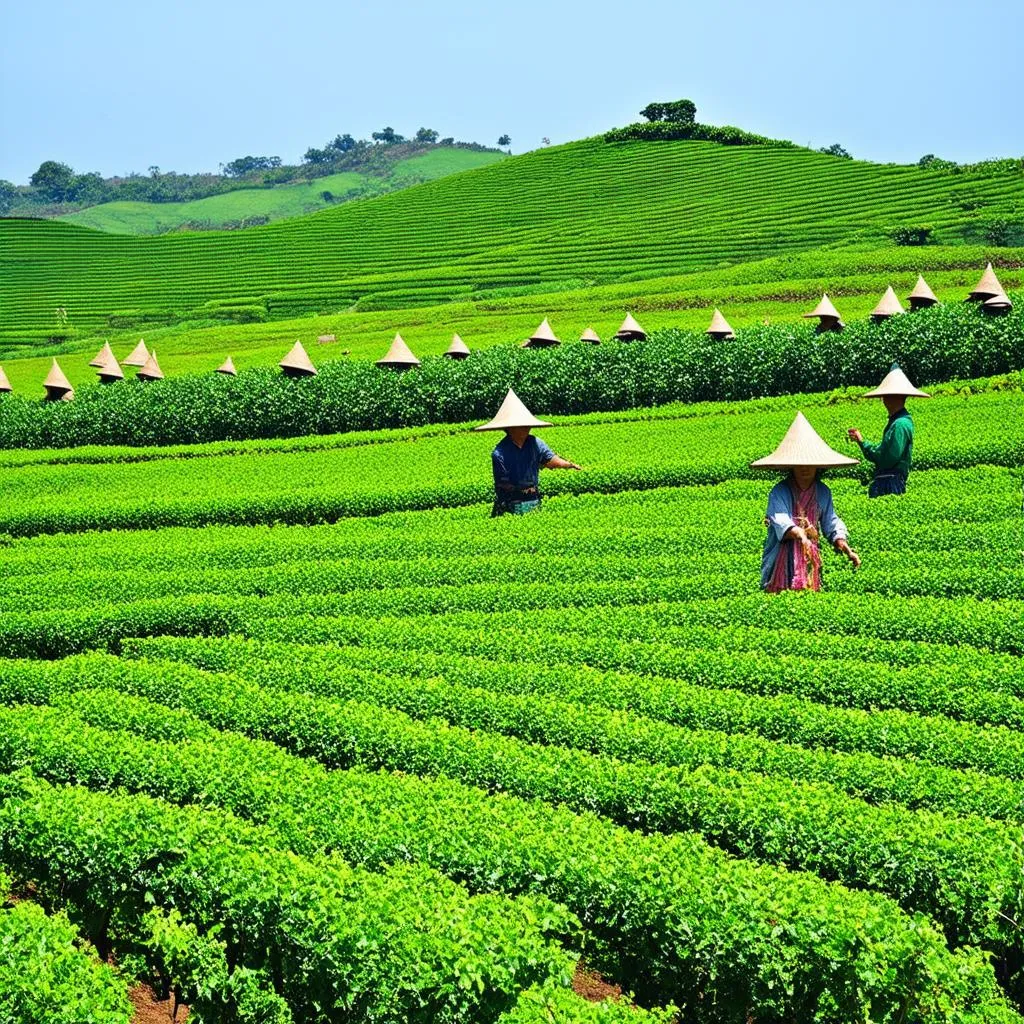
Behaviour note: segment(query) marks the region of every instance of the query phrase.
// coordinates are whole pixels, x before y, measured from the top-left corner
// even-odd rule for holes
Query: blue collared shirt
[[[499,499],[508,498],[510,494],[538,488],[539,478],[539,469],[556,456],[553,450],[541,439],[530,434],[520,449],[507,435],[492,451],[492,465],[496,495]]]
[[[770,582],[779,553],[782,540],[787,531],[797,525],[793,519],[794,505],[793,491],[787,478],[776,484],[769,495],[767,511],[768,531],[763,550],[761,574],[762,589]],[[816,499],[819,516],[818,527],[820,533],[832,543],[841,538],[846,539],[848,535],[846,526],[838,517],[835,511],[831,492],[827,485],[820,481],[816,482]]]

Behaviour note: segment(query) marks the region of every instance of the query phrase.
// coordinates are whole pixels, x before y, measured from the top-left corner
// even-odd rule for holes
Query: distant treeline
[[[220,173],[185,174],[150,166],[147,174],[136,173],[105,178],[97,172],[79,173],[63,161],[47,160],[31,175],[29,185],[22,186],[0,179],[0,216],[58,216],[107,202],[124,201],[163,203],[191,201],[245,188],[268,188],[351,170],[385,177],[396,162],[440,146],[483,151],[498,151],[495,147],[440,136],[435,129],[420,128],[410,140],[388,126],[365,140],[341,133],[322,147],[308,147],[300,163],[287,165],[277,156],[240,156],[220,165]]]

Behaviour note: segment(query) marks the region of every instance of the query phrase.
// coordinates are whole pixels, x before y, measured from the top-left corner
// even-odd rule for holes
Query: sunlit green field
[[[0,220],[0,342],[5,348],[34,346],[55,333],[57,308],[79,337],[110,325],[112,317],[167,324],[212,314],[228,319],[239,306],[257,318],[276,322],[300,316],[391,311],[393,326],[402,326],[397,311],[471,301],[477,310],[510,295],[621,284],[626,290],[606,299],[616,313],[646,291],[636,282],[718,269],[821,249],[881,248],[894,227],[927,221],[938,244],[957,245],[982,238],[981,224],[996,216],[1013,216],[1022,192],[1022,174],[1012,171],[974,177],[839,159],[797,148],[724,146],[700,142],[611,144],[591,140],[542,150],[375,198],[244,231],[176,233],[152,239],[106,234],[54,222]],[[903,255],[908,273],[931,262],[924,248]]]
[[[274,364],[300,339],[316,364],[342,359],[377,359],[384,355],[395,332],[399,331],[417,355],[437,355],[446,349],[455,331],[473,348],[519,344],[547,316],[563,342],[573,342],[590,325],[607,341],[617,330],[626,311],[632,311],[648,330],[675,326],[704,330],[715,306],[721,308],[734,329],[769,322],[800,320],[826,289],[848,322],[868,316],[889,283],[905,299],[922,269],[940,300],[959,303],[976,282],[986,261],[995,259],[1003,285],[1012,291],[1024,285],[1024,250],[957,246],[920,249],[892,248],[883,250],[819,252],[776,258],[719,270],[619,284],[397,310],[369,312],[353,311],[249,325],[188,324],[167,328],[106,333],[82,339],[69,346],[39,346],[43,352],[58,354],[63,370],[75,386],[89,385],[97,379],[88,362],[107,337],[122,359],[141,338],[156,349],[165,374],[209,373],[230,354],[238,368]],[[1,362],[16,391],[42,394],[41,382],[51,366],[51,354],[15,359],[13,353]],[[318,336],[335,334],[334,343],[319,344]]]
[[[57,219],[68,223],[116,234],[155,235],[192,223],[213,228],[263,215],[273,221],[300,216],[326,208],[333,202],[374,194],[377,189],[400,187],[491,164],[504,158],[502,153],[440,148],[436,151],[397,162],[386,178],[355,172],[344,172],[308,181],[262,189],[242,189],[188,202],[151,203],[147,202],[116,202],[101,204]],[[332,194],[333,200],[323,198],[324,191]]]

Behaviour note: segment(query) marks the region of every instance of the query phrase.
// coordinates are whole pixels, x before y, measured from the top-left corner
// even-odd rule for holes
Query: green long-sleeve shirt
[[[880,442],[876,444],[866,441],[860,442],[860,447],[866,459],[875,465],[875,476],[881,473],[897,472],[907,476],[910,470],[914,431],[913,420],[905,408],[889,418]]]

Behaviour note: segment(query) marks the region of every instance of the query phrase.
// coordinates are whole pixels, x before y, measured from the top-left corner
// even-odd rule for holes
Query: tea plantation
[[[746,467],[774,446],[799,406],[830,445],[849,452],[846,427],[881,430],[881,408],[838,393],[567,417],[541,434],[585,472],[547,475],[540,515],[489,518],[489,437],[458,425],[172,448],[90,448],[5,452],[0,635],[0,879],[21,900],[0,913],[0,934],[38,980],[57,972],[104,1024],[128,1021],[123,993],[134,976],[174,993],[204,1019],[251,1021],[887,1021],[1020,1021],[1024,1000],[1024,861],[1020,843],[1024,811],[1024,394],[1018,374],[946,387],[916,406],[915,468],[905,498],[868,501],[858,469],[832,475],[831,488],[864,565],[856,572],[827,551],[823,594],[763,595],[757,583],[769,478]],[[580,962],[636,999],[591,1003],[579,996]],[[0,964],[0,1006],[19,981]]]
[[[63,309],[75,330],[92,332],[113,322],[145,326],[204,316],[282,320],[313,313],[404,309],[508,294],[508,288],[547,291],[692,272],[819,248],[886,244],[893,228],[926,221],[939,244],[982,242],[981,220],[1016,217],[1024,187],[1024,173],[1018,165],[973,175],[843,160],[791,146],[731,146],[695,141],[611,143],[594,139],[531,153],[374,199],[244,231],[141,238],[109,235],[50,221],[0,220],[0,341],[5,345],[53,336],[55,308]]]

